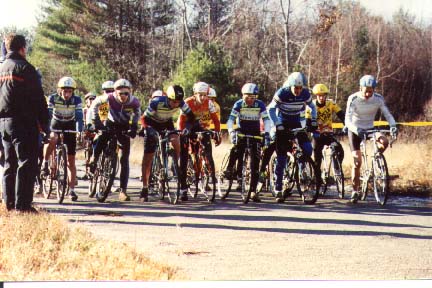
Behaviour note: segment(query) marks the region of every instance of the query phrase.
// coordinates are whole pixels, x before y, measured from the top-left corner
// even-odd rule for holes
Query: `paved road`
[[[52,213],[65,218],[73,225],[83,225],[99,237],[125,242],[157,261],[177,267],[181,275],[187,279],[196,280],[329,279],[432,279],[432,205],[430,199],[401,198],[390,200],[387,206],[381,207],[371,200],[354,205],[330,196],[318,200],[317,205],[309,206],[302,205],[299,198],[293,197],[283,204],[276,204],[270,195],[264,195],[262,203],[241,204],[240,198],[236,192],[226,201],[217,200],[216,204],[209,204],[202,197],[174,206],[151,197],[149,203],[138,202],[140,184],[138,180],[139,170],[135,166],[131,173],[130,187],[131,202],[118,202],[116,193],[112,193],[104,204],[87,197],[87,181],[80,181],[78,188],[79,200],[73,204],[68,198],[63,205],[58,205],[54,199],[35,198],[35,202],[39,203]]]

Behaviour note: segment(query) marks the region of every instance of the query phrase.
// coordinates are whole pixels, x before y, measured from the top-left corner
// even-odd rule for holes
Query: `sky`
[[[39,13],[41,4],[45,0],[13,0],[9,1],[1,1],[0,12],[0,29],[10,26],[14,26],[18,28],[28,28],[36,26],[37,22],[36,17]],[[380,15],[384,17],[385,19],[390,20],[394,12],[396,12],[401,6],[416,16],[417,20],[422,20],[423,23],[432,23],[432,0],[360,0],[360,3],[368,9],[371,14]]]

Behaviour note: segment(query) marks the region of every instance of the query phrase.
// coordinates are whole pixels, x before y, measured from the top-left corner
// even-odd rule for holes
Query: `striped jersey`
[[[74,122],[78,123],[78,130],[82,132],[83,122],[83,112],[82,101],[79,96],[73,95],[67,100],[56,93],[48,96],[48,111],[50,120],[63,123],[67,123]]]
[[[270,119],[267,112],[266,107],[263,101],[256,99],[251,106],[246,105],[245,100],[241,99],[234,104],[230,114],[227,122],[228,130],[231,131],[233,130],[233,125],[237,118],[237,120],[239,129],[244,133],[249,134],[260,134],[260,120],[262,119],[264,123],[264,131],[269,133],[270,129]]]
[[[136,126],[141,113],[140,110],[140,105],[139,101],[135,96],[131,95],[126,103],[121,103],[116,99],[115,95],[103,95],[96,98],[93,102],[91,106],[92,112],[91,111],[92,123],[97,119],[103,120],[99,116],[99,108],[103,105],[108,104],[108,120],[115,123],[125,126],[131,124]]]
[[[143,123],[152,126],[152,123],[163,124],[173,121],[173,117],[177,112],[181,110],[185,114],[191,113],[191,108],[184,102],[186,101],[181,101],[179,107],[173,108],[169,107],[169,100],[167,96],[158,96],[160,97],[155,97],[151,99],[149,105],[145,111],[143,117],[145,118]]]

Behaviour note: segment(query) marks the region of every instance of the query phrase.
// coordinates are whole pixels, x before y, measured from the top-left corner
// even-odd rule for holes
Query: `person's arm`
[[[388,122],[390,127],[394,127],[396,126],[396,122],[394,118],[390,112],[384,101],[384,100],[381,95],[381,98],[380,96],[381,102],[380,109],[382,113]]]
[[[33,66],[28,65],[24,72],[26,74],[25,78],[27,78],[29,82],[28,85],[31,95],[33,95],[35,103],[35,107],[29,107],[32,109],[38,109],[37,116],[37,120],[40,126],[45,133],[49,135],[50,125],[50,111],[49,113],[46,100],[44,96],[44,92],[41,83],[39,80],[39,75]],[[51,117],[52,115],[52,108],[51,110]]]
[[[76,128],[78,132],[82,132],[83,128],[83,114],[82,101],[80,97],[76,96],[75,115],[76,124]]]
[[[312,101],[312,97],[309,97],[309,99],[305,101],[306,105],[309,107],[311,111],[310,110],[311,119],[312,121],[316,121],[317,117],[317,111],[315,103]]]
[[[215,127],[215,131],[218,132],[220,132],[220,121],[217,115],[216,109],[213,103],[213,101],[209,100],[209,110],[210,116],[212,120]]]
[[[234,123],[235,121],[238,117],[240,113],[241,106],[242,100],[240,100],[235,103],[234,104],[232,108],[229,116],[227,122],[227,128],[229,133],[231,133],[233,130],[234,132]]]
[[[335,103],[333,105],[334,109],[333,110],[338,117],[343,123],[345,126],[345,113],[340,107],[340,106]]]
[[[140,104],[139,100],[136,98],[134,98],[133,107],[132,125],[133,130],[138,128],[138,121],[140,117],[141,113]]]
[[[265,133],[269,133],[271,128],[271,121],[266,108],[265,104],[262,101],[260,105],[261,110],[260,112],[260,116],[263,121],[264,127],[264,131]]]
[[[354,101],[357,96],[355,94],[353,95],[352,95],[348,98],[345,116],[345,126],[351,131],[355,133],[357,133],[357,127],[353,124],[352,119],[353,113],[355,108]]]
[[[100,121],[99,112],[98,114],[99,108],[100,106],[108,101],[108,96],[98,96],[100,97],[96,97],[96,98],[92,103],[92,104],[90,108],[92,110],[91,117],[91,121],[93,125],[97,122]]]

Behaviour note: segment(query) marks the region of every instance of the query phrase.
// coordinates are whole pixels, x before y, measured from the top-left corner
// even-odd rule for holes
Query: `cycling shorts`
[[[67,154],[70,155],[76,155],[76,134],[72,133],[64,133],[64,144],[66,144],[67,148]],[[52,120],[51,125],[51,129],[56,130],[76,130],[75,124],[75,120],[74,122],[64,122]]]
[[[158,140],[157,132],[159,133],[164,130],[174,130],[174,125],[172,121],[166,123],[158,125],[153,126],[149,126],[145,128],[144,143],[144,153],[153,153],[156,151]]]

